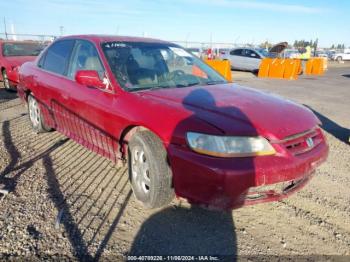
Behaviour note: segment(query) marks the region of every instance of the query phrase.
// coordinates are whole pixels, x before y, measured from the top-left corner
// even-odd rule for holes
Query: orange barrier
[[[298,59],[281,59],[277,58],[273,59],[269,58],[264,58],[261,62],[259,69],[258,77],[262,77],[277,78],[283,79],[294,80],[298,79],[298,76],[302,70],[301,65],[301,61]]]
[[[272,61],[272,59],[270,58],[263,58],[261,62],[259,68],[258,77],[262,78],[267,77],[268,77],[269,73],[270,65]]]
[[[220,74],[227,80],[230,82],[232,82],[231,64],[230,63],[228,60],[223,60],[225,61],[219,60],[205,60],[205,62]]]
[[[314,58],[313,67],[312,73],[315,75],[323,75],[325,70],[324,69],[325,60],[322,58]]]
[[[273,78],[282,78],[284,77],[285,65],[285,59],[273,59],[271,63],[270,64],[269,72],[268,77]]]
[[[305,65],[304,74],[307,75],[311,75],[312,73],[313,63],[313,59],[309,59],[306,63]]]
[[[293,80],[297,80],[298,78],[299,73],[301,65],[301,61],[300,60],[292,59],[285,59],[285,67],[283,75],[283,78],[286,79]]]
[[[325,70],[325,60],[322,58],[312,58],[308,60],[305,67],[305,72],[304,70],[305,75],[323,75]]]

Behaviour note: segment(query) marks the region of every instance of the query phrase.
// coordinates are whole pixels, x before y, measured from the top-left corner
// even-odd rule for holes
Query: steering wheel
[[[181,70],[176,70],[172,71],[170,74],[169,72],[168,78],[173,80],[177,80],[176,79],[185,75],[185,72]]]

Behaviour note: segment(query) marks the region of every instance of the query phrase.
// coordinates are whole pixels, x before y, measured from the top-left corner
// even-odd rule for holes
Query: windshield
[[[35,56],[39,55],[39,54],[44,47],[44,46],[38,43],[4,43],[3,46],[3,56]]]
[[[210,67],[200,60],[185,50],[175,45],[155,43],[127,42],[107,42],[102,44],[102,48],[112,71],[115,77],[122,87],[129,91],[135,91],[149,89],[179,87],[185,87],[197,85],[206,85],[228,83],[225,79]]]
[[[260,48],[255,50],[257,51],[265,57],[268,57],[269,56],[269,52],[265,49],[264,48]]]

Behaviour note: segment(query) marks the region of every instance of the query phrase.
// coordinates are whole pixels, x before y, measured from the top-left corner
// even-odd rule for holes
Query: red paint
[[[0,70],[1,68],[0,74],[0,78],[2,81],[2,73],[1,75],[2,70],[6,70],[8,78],[13,86],[15,87],[18,83],[19,82],[18,69],[23,63],[35,60],[36,56],[4,56],[3,51],[3,45],[6,43],[28,43],[28,41],[14,41],[0,40]]]
[[[40,58],[35,62],[24,64],[20,70],[21,81],[17,92],[25,101],[27,92],[32,92],[39,101],[45,116],[46,123],[79,143],[96,152],[115,161],[125,156],[123,148],[128,139],[127,131],[135,127],[141,127],[151,130],[161,139],[167,151],[172,170],[175,190],[177,195],[188,199],[192,202],[226,208],[233,208],[248,204],[277,200],[282,198],[299,189],[308,181],[316,167],[326,159],[328,154],[328,146],[320,128],[318,119],[311,111],[290,101],[255,90],[231,84],[195,87],[162,89],[150,91],[127,92],[122,89],[113,76],[99,44],[106,41],[138,41],[154,43],[162,42],[153,39],[100,36],[73,36],[62,39],[85,39],[95,44],[111,86],[106,90],[86,87],[72,79],[42,70],[36,65]],[[240,158],[215,158],[193,152],[188,146],[185,138],[188,131],[192,131],[218,135],[247,136],[262,136],[270,140],[277,153],[272,156],[263,156]],[[305,180],[290,190],[280,194],[268,192],[264,198],[255,200],[246,200],[248,188],[301,179]],[[315,147],[310,150],[305,150],[305,140],[311,136],[315,138]],[[286,139],[297,134],[303,135]],[[313,132],[303,133],[310,130]]]
[[[104,85],[102,81],[101,81],[97,72],[92,70],[80,70],[82,71],[78,71],[75,76],[75,81],[80,84],[82,85],[96,87],[100,88],[104,88]]]

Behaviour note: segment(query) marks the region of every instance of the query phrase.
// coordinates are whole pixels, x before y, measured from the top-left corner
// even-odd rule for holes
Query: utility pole
[[[6,21],[5,16],[3,22],[4,20],[4,28],[5,32],[6,40],[8,40],[8,37],[6,25]]]
[[[212,50],[213,47],[213,34],[211,31],[210,36],[210,46]]]
[[[60,32],[60,36],[63,36],[64,28],[64,26],[60,26],[59,28]]]
[[[191,33],[187,33],[186,36],[185,41],[186,45],[186,49],[188,46],[188,41],[190,34]]]

